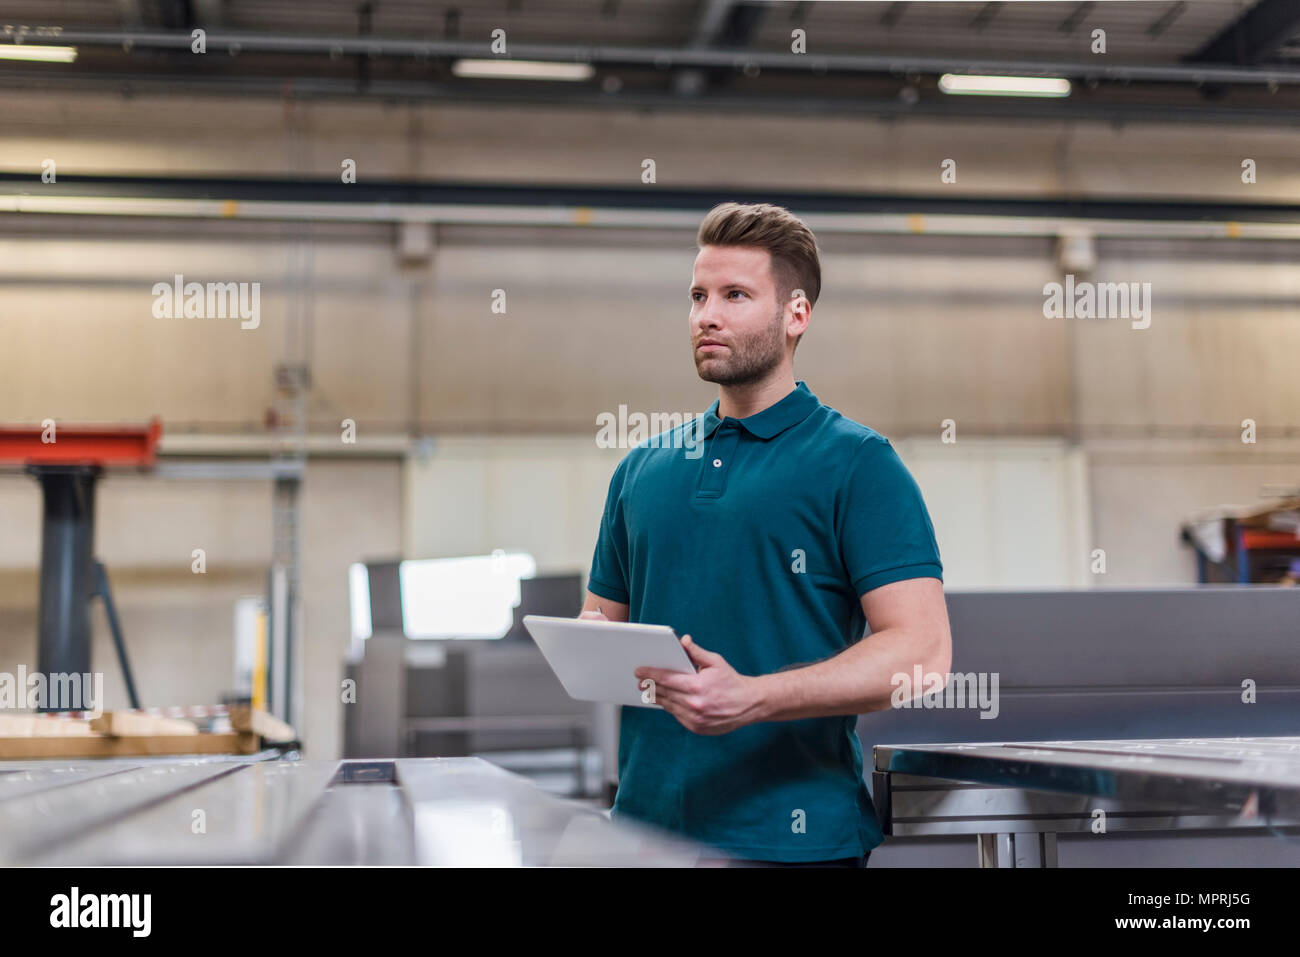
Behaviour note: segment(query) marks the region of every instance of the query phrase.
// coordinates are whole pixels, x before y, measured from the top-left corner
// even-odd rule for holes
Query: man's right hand
[[[584,611],[580,613],[579,618],[582,619],[604,621],[610,621],[599,609],[595,610]]]

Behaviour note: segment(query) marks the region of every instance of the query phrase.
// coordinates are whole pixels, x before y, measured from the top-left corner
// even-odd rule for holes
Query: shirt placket
[[[696,497],[707,499],[720,497],[725,490],[728,473],[733,462],[740,438],[740,428],[733,423],[723,422],[714,433],[701,464],[701,472]]]

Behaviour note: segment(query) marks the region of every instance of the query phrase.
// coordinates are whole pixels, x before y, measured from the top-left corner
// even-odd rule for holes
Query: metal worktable
[[[220,864],[513,866],[693,866],[705,849],[628,823],[613,823],[599,810],[547,794],[523,778],[476,758],[315,761],[269,760],[265,756],[0,763],[0,865],[165,865]]]
[[[1300,865],[1300,838],[1281,829],[1300,825],[1300,737],[1241,737],[1225,738],[876,745],[874,749],[873,797],[885,835],[906,836],[970,834],[976,836],[980,867],[1052,867],[1057,865],[1057,834],[1065,832],[1104,834],[1117,831],[1225,828],[1270,831],[1283,840],[1296,841],[1296,862]]]

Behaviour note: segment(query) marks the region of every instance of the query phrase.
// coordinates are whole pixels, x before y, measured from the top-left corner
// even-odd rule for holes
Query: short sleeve
[[[933,527],[918,485],[887,439],[873,436],[865,439],[853,457],[837,505],[836,527],[842,562],[858,596],[883,585],[907,579],[931,577],[942,580],[942,566]]]
[[[589,578],[588,591],[621,604],[629,604],[628,575],[628,541],[622,499],[627,459],[623,458],[611,479],[603,512]]]

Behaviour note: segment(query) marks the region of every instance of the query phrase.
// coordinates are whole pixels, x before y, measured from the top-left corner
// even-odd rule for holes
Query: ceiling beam
[[[144,22],[141,0],[116,0],[116,5],[118,9],[121,22],[124,27],[141,27]]]
[[[879,19],[881,25],[887,28],[892,28],[900,21],[909,4],[904,0],[897,0],[897,2],[892,2]]]
[[[971,21],[970,26],[978,32],[982,32],[994,18],[1002,6],[993,0],[989,0],[975,15]]]
[[[224,25],[226,0],[193,0],[194,11],[197,25],[207,30]]]
[[[1229,63],[1239,65],[1250,65],[1259,63],[1274,53],[1300,31],[1300,3],[1295,0],[1260,0],[1199,51],[1188,58],[1188,62],[1209,63]]]
[[[686,48],[695,50],[721,47],[741,49],[748,47],[765,10],[757,4],[739,2],[735,0],[703,0],[690,36],[685,43]],[[674,76],[674,89],[679,95],[692,96],[702,94],[710,79],[703,68],[692,67],[678,70]]]
[[[1186,0],[1179,0],[1146,28],[1145,32],[1148,37],[1155,39],[1164,33],[1183,13],[1187,6]]]
[[[1056,27],[1059,33],[1072,34],[1096,4],[1091,0],[1081,3]]]
[[[698,11],[695,23],[685,46],[693,48],[700,48],[712,46],[719,35],[732,10],[737,4],[737,0],[703,0]]]

